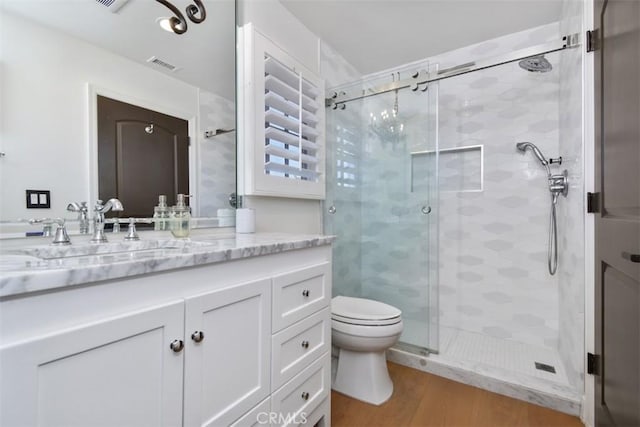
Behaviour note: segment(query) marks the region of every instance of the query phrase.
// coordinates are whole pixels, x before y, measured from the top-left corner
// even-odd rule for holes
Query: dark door
[[[596,214],[596,282],[595,309],[596,351],[600,356],[599,372],[596,378],[596,426],[640,426],[640,0],[597,0],[595,13],[599,37],[596,53],[596,187],[600,195],[600,212]]]
[[[105,201],[115,196],[124,204],[124,212],[113,213],[122,217],[151,217],[160,194],[166,195],[169,205],[175,204],[175,197],[177,193],[189,194],[189,155],[188,121],[104,97],[98,95],[98,153],[99,197]]]

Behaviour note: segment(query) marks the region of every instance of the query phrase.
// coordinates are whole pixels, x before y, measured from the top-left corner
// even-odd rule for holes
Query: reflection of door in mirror
[[[111,216],[130,217],[151,217],[159,195],[164,194],[170,206],[175,204],[175,197],[177,193],[189,194],[189,150],[188,121],[98,95],[98,173],[99,197],[104,201],[116,196],[124,205],[124,212],[114,212]]]

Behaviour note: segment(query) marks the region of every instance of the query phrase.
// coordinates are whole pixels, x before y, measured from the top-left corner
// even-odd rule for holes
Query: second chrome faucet
[[[104,243],[108,241],[104,233],[105,217],[105,213],[109,211],[123,211],[124,209],[122,204],[117,198],[112,198],[105,203],[101,200],[97,201],[93,208],[94,214],[93,220],[94,226],[93,235],[90,241],[94,243]]]

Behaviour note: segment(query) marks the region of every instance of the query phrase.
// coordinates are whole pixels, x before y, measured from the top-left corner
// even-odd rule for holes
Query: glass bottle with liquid
[[[154,220],[154,230],[158,231],[162,231],[169,230],[169,226],[170,210],[167,204],[167,200],[166,195],[159,195],[159,199],[158,206],[154,207],[154,212],[153,216]]]
[[[176,205],[171,208],[171,216],[170,221],[171,225],[170,229],[174,237],[179,238],[188,237],[190,232],[190,221],[191,217],[190,213],[190,209],[185,202],[185,194],[178,194]]]

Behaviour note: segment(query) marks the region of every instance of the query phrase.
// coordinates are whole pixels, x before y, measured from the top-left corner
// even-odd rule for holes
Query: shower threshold
[[[405,352],[414,354],[422,356],[427,356],[430,354],[438,354],[435,351],[419,346],[413,344],[407,343],[400,341],[393,346],[394,348]]]
[[[581,407],[581,395],[568,381],[560,360],[553,350],[539,348],[520,343],[507,341],[454,329],[448,331],[442,329],[440,354],[436,354],[423,348],[404,343],[398,343],[387,352],[387,360],[463,383],[573,415],[579,415]],[[557,369],[557,374],[536,370],[535,362],[541,358],[547,363],[553,363]]]

